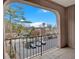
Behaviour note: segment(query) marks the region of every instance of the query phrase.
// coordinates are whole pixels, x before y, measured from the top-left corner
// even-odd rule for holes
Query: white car
[[[41,42],[37,41],[36,44],[36,46],[41,47]]]
[[[33,43],[30,43],[30,47],[34,49],[35,47],[36,49],[36,45],[34,41]]]
[[[46,45],[46,42],[42,40],[43,41],[38,41],[36,42],[36,46],[41,47],[42,45]]]

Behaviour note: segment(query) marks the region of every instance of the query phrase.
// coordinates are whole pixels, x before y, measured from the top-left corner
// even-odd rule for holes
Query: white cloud
[[[42,9],[40,10],[44,12],[50,12],[48,10]]]
[[[36,22],[29,25],[31,26],[38,27],[42,27],[42,24],[45,22]],[[45,25],[46,26],[47,26],[46,22]]]
[[[26,27],[33,27],[31,26],[38,28],[38,27],[47,27],[48,25],[48,23],[44,22],[35,22],[33,23],[28,24],[26,23],[19,23],[17,24],[21,24]],[[43,26],[43,23],[45,23],[45,25]]]
[[[40,25],[44,22],[36,22],[31,24],[29,24],[31,25],[29,26],[40,27]]]

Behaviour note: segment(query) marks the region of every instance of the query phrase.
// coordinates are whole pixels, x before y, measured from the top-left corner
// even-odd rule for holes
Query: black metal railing
[[[11,59],[15,58],[16,59],[26,59],[24,58],[28,59],[35,56],[40,55],[42,56],[43,52],[51,48],[53,48],[57,46],[57,35],[53,34],[48,34],[50,35],[35,36],[22,36],[24,37],[19,36],[15,38],[7,39],[5,40],[7,49],[10,50],[8,52]]]

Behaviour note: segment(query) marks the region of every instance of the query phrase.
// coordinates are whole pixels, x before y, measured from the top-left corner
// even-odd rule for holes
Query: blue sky
[[[23,7],[22,11],[24,12],[24,16],[27,20],[35,23],[36,22],[44,22],[52,25],[52,26],[56,24],[56,14],[53,12],[43,9],[33,6],[32,6],[25,4],[14,2],[16,3],[11,3],[10,6],[11,7],[16,9],[17,6],[22,6]]]

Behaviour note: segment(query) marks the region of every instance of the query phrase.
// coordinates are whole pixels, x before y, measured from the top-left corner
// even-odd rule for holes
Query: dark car
[[[52,39],[53,37],[52,36],[48,36],[48,39]]]
[[[36,48],[36,46],[34,42],[27,42],[25,45],[25,47],[29,49],[32,48],[32,49]]]
[[[41,43],[42,45],[46,45],[46,43],[43,39]]]

